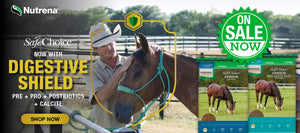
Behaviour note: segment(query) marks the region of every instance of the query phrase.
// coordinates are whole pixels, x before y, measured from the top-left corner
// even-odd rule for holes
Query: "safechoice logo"
[[[11,12],[18,15],[18,16],[22,16],[24,14],[57,14],[59,9],[57,8],[45,8],[33,7],[35,8],[29,7],[23,7],[23,10],[19,7],[15,5],[12,5],[11,8]]]
[[[124,16],[125,23],[124,23],[126,28],[130,29],[130,30],[134,31],[142,27],[143,23],[143,20],[142,15],[134,11],[133,11],[129,13]]]

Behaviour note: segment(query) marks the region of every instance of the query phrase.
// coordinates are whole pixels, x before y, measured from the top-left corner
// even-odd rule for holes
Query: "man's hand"
[[[155,44],[151,44],[150,46],[154,52],[155,52],[161,49],[159,45]]]
[[[119,69],[121,72],[126,72],[130,66],[133,60],[132,54],[127,60]]]
[[[108,99],[116,92],[117,88],[118,84],[119,86],[119,81],[120,81],[124,73],[127,71],[131,64],[133,60],[133,58],[131,55],[126,61],[113,75],[110,80],[99,89],[98,90],[96,93],[96,95],[98,99],[100,102],[104,102]]]

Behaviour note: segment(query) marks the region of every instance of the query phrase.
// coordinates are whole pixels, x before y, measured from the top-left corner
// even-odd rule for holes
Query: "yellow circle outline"
[[[149,118],[163,110],[169,104],[171,100],[174,95],[176,89],[177,77],[177,58],[177,53],[176,48],[177,50],[176,39],[176,33],[174,32],[169,31],[166,29],[165,22],[164,20],[141,20],[142,22],[140,23],[147,22],[159,22],[163,23],[164,30],[168,33],[174,35],[174,87],[172,93],[167,102],[162,108],[155,112],[145,118],[134,124],[131,124],[131,126],[136,126],[145,120]],[[97,33],[99,33],[102,31],[104,23],[109,22],[126,22],[123,20],[103,20],[102,22],[102,26],[100,30],[96,32],[92,32],[90,36],[90,67],[93,64],[92,59],[93,54],[92,41],[92,36]],[[95,99],[100,106],[101,107],[106,111],[112,115],[114,114],[109,110],[103,106],[96,96],[95,91],[93,87],[92,78],[92,67],[91,67],[90,68],[90,72],[91,84],[91,88],[93,92],[93,97],[94,95]]]

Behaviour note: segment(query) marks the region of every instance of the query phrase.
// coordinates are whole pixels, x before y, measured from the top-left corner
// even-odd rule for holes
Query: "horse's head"
[[[132,56],[134,58],[124,78],[123,82],[119,85],[114,104],[113,111],[115,117],[120,123],[124,123],[126,124],[132,121],[132,115],[142,109],[144,106],[162,93],[162,85],[161,81],[158,77],[151,81],[151,79],[155,76],[157,72],[157,68],[160,61],[160,51],[154,51],[148,43],[146,38],[143,34],[139,34],[140,40],[138,42],[135,35],[137,50]],[[135,94],[128,92],[136,90]],[[119,89],[123,87],[123,90]]]
[[[230,103],[230,107],[229,107],[231,114],[234,114],[235,105],[236,101],[231,101]]]
[[[234,101],[231,93],[228,87],[224,85],[220,85],[225,88],[226,92],[225,90],[226,93],[224,93],[228,96],[226,96],[229,101],[230,106],[229,109],[231,114],[234,114],[235,105],[236,101]],[[226,102],[227,107],[228,109],[228,106]]]
[[[277,105],[280,111],[281,109],[282,111],[283,99],[285,98],[282,98],[279,90],[276,84],[272,81],[269,82],[272,88],[275,92],[275,96],[277,97]]]
[[[282,111],[283,99],[285,98],[278,98],[277,103],[278,101],[277,105],[280,111],[281,109]]]

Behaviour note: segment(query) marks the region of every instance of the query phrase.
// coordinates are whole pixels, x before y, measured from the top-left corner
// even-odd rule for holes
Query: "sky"
[[[35,7],[33,6],[41,7],[50,6],[59,7],[60,10],[68,9],[69,10],[88,10],[86,9],[99,6],[103,6],[111,8],[115,10],[123,10],[127,7],[137,5],[145,5],[158,6],[161,12],[168,14],[176,13],[183,10],[196,10],[197,12],[201,12],[205,13],[212,10],[216,13],[224,14],[228,12],[232,12],[233,9],[238,9],[241,7],[245,8],[250,7],[251,10],[256,9],[260,12],[267,10],[273,11],[274,14],[294,15],[300,12],[300,0],[179,0],[119,0],[16,0],[14,1],[9,1],[8,3],[9,5],[14,4],[18,2],[22,2],[20,6],[28,6]]]

